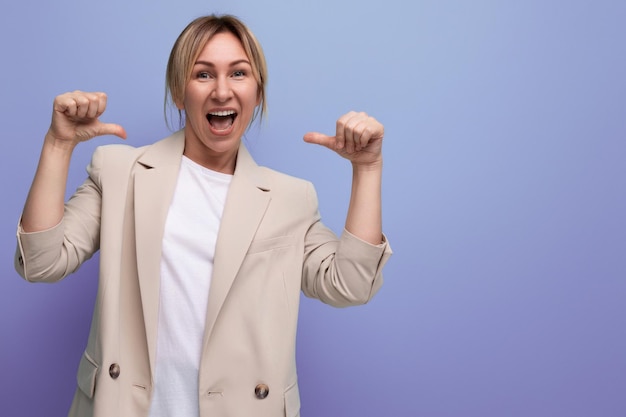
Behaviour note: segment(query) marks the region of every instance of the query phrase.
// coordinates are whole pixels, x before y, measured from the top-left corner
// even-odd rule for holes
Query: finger
[[[372,136],[372,132],[370,127],[368,123],[368,119],[364,119],[359,122],[355,127],[353,133],[355,144],[356,150],[359,151],[367,146],[369,141]]]
[[[86,115],[89,118],[97,118],[104,113],[104,111],[106,108],[107,98],[106,94],[102,93],[92,93],[88,95],[89,103],[89,107],[88,111]]]
[[[77,103],[77,112],[76,116],[79,118],[84,118],[93,119],[99,117],[103,113],[106,106],[106,95],[103,93],[90,93],[76,92],[75,98],[74,98]]]
[[[113,135],[125,139],[127,138],[127,134],[124,128],[120,125],[112,123],[100,123],[96,129],[96,136]]]
[[[60,95],[55,98],[53,108],[55,112],[62,113],[70,117],[76,116],[77,104],[72,95],[72,93],[66,93],[61,95]]]
[[[351,112],[346,115],[339,120],[343,120],[343,132],[345,143],[345,150],[349,153],[353,153],[357,150],[355,132],[355,128],[360,122],[363,117],[362,113]]]
[[[351,133],[351,137],[353,144],[355,152],[360,151],[362,147],[361,142],[361,138],[364,128],[364,122],[365,122],[363,113],[359,113],[358,115],[351,119],[349,127]]]
[[[336,131],[337,149],[343,149],[346,145],[346,138],[345,125],[355,113],[353,112],[349,112],[338,119],[336,125]]]
[[[76,103],[76,112],[75,117],[81,119],[86,117],[89,110],[90,105],[90,101],[88,97],[82,93],[74,96],[74,100]]]
[[[303,138],[305,142],[310,143],[321,145],[334,150],[336,147],[336,142],[337,142],[335,137],[326,135],[322,133],[316,132],[310,132],[305,134]]]

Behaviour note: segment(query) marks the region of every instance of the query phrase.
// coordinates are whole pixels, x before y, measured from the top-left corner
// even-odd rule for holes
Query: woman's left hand
[[[351,111],[338,119],[336,126],[336,132],[335,136],[329,136],[322,133],[314,132],[309,132],[304,136],[304,140],[309,143],[313,143],[321,145],[333,150],[343,157],[351,161],[353,165],[364,166],[372,166],[381,165],[382,161],[382,142],[384,134],[384,126],[374,118],[363,112],[358,112]]]

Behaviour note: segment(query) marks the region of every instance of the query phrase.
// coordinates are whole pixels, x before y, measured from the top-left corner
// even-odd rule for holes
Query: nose
[[[215,82],[213,90],[211,93],[212,98],[220,102],[224,102],[231,98],[232,92],[228,79],[224,77],[218,77]]]

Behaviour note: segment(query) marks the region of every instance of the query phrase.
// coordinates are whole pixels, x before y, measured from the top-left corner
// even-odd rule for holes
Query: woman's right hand
[[[51,125],[45,137],[36,173],[26,201],[21,220],[22,229],[26,232],[36,232],[50,229],[60,222],[64,214],[64,202],[69,166],[74,147],[80,142],[86,141],[96,136],[107,135],[115,135],[125,139],[126,135],[124,128],[116,124],[101,123],[98,118],[105,112],[107,101],[106,94],[98,92],[89,93],[77,91],[59,95],[55,98]]]
[[[121,125],[100,122],[99,117],[104,113],[107,103],[107,94],[100,92],[89,92],[75,91],[59,95],[54,100],[52,120],[48,133],[49,139],[53,139],[56,145],[67,146],[71,149],[80,142],[86,141],[96,136],[114,135],[126,140],[126,132]]]

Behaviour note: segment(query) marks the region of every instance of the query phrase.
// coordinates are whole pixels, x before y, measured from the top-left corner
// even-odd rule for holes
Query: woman
[[[51,126],[44,140],[40,161],[20,222],[15,268],[29,281],[50,282],[64,278],[100,249],[99,288],[90,335],[77,375],[78,386],[69,416],[299,416],[300,405],[295,364],[295,336],[300,291],[336,307],[366,303],[382,284],[381,268],[391,252],[381,232],[381,186],[383,125],[363,113],[352,112],[340,118],[333,138],[316,132],[305,135],[305,141],[331,148],[353,164],[352,193],[344,232],[339,239],[320,222],[315,191],[310,183],[256,165],[240,139],[249,125],[265,108],[266,65],[260,45],[246,26],[233,16],[209,16],[196,19],[180,34],[168,61],[166,95],[185,117],[184,129],[145,148],[111,145],[97,148],[88,169],[88,178],[67,203],[63,202],[71,154],[76,144],[106,133],[126,138],[123,127],[98,121],[106,107],[106,94],[75,91],[56,97]]]

